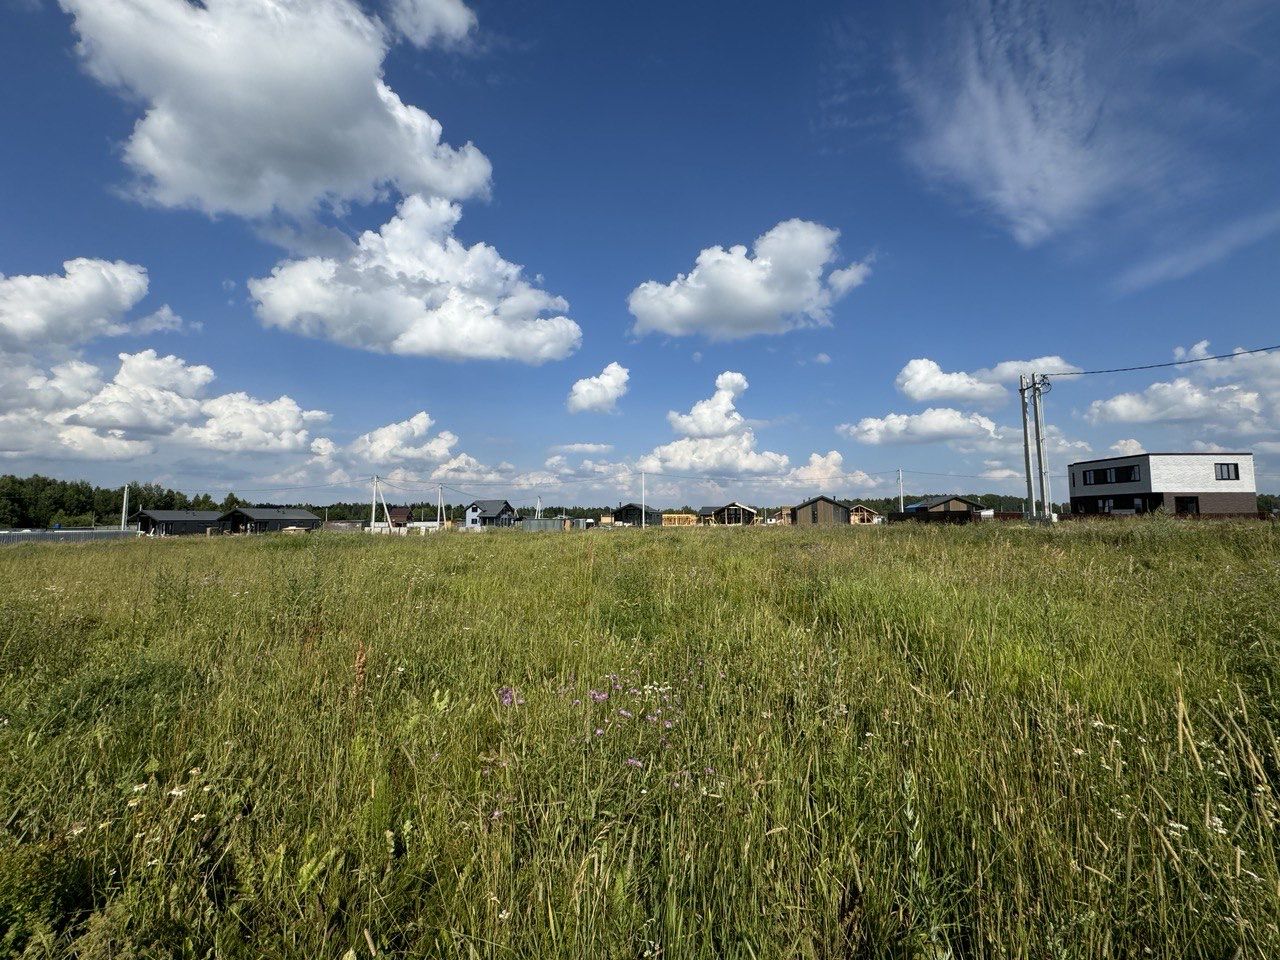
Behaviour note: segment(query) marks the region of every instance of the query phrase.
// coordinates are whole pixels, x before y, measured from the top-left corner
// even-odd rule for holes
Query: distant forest
[[[119,524],[123,494],[122,487],[102,488],[85,481],[63,481],[39,475],[27,477],[0,474],[0,528],[25,528],[111,526]],[[229,510],[244,505],[301,507],[334,521],[368,521],[369,501],[342,502],[320,505],[307,502],[254,502],[229,493],[219,500],[205,493],[191,495],[155,484],[129,483],[130,513],[143,509]],[[592,519],[610,511],[612,506],[543,505],[542,515]],[[967,495],[998,511],[1016,512],[1022,509],[1021,497],[987,493]],[[862,503],[883,514],[897,511],[897,497],[846,499],[845,504]],[[436,516],[436,503],[392,501],[388,496],[388,505],[413,507],[415,519],[433,520]],[[1269,512],[1280,508],[1280,496],[1263,494],[1258,497],[1260,509]],[[445,503],[446,517],[459,520],[467,503]],[[762,518],[768,518],[782,508],[778,505],[749,504],[760,509]],[[517,505],[521,516],[533,516],[533,506]],[[908,503],[934,494],[917,492],[906,497]],[[686,505],[668,512],[696,512],[697,508]],[[1067,510],[1067,504],[1058,504],[1058,510]]]

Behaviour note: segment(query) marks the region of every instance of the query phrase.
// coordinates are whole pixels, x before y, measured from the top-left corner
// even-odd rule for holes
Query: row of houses
[[[863,504],[847,505],[831,497],[823,495],[815,497],[793,507],[782,507],[766,517],[757,508],[735,501],[720,505],[702,507],[696,513],[676,512],[662,512],[652,507],[634,503],[620,504],[602,523],[623,526],[745,526],[760,525],[835,526],[883,522],[883,517],[878,512]]]
[[[294,508],[254,507],[240,507],[229,511],[212,510],[141,510],[131,516],[129,522],[136,525],[140,534],[152,536],[235,534],[314,530],[322,525],[321,519],[310,511]]]

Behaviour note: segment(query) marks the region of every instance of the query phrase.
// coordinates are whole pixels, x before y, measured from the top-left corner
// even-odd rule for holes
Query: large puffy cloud
[[[960,371],[952,372],[944,371],[936,361],[926,358],[914,358],[904,366],[895,379],[895,385],[904,395],[918,402],[949,400],[986,405],[998,404],[1010,395],[1003,385],[1016,383],[1020,375],[1079,372],[1079,368],[1057,355],[1049,355],[1026,360],[1003,361],[991,367],[970,372]]]
[[[890,444],[902,444],[995,437],[997,433],[995,422],[977,413],[965,413],[952,408],[930,408],[919,414],[903,414],[891,413],[882,418],[865,417],[855,424],[845,423],[837,427],[838,432],[859,442],[873,445]]]
[[[136,264],[87,258],[76,258],[63,263],[63,274],[41,275],[0,276],[0,349],[29,350],[80,344],[99,337],[177,329],[182,321],[166,304],[149,316],[130,320],[126,316],[147,294],[149,283],[146,269]]]
[[[688,413],[667,412],[668,422],[677,433],[694,438],[715,438],[744,432],[749,427],[744,417],[736,410],[735,401],[749,386],[746,376],[734,371],[724,371],[715,380],[716,390],[712,397],[696,402]]]
[[[460,439],[450,431],[441,431],[431,437],[434,420],[426,411],[421,411],[407,419],[380,427],[359,436],[349,447],[350,456],[361,462],[378,465],[382,464],[414,462],[444,462],[452,457],[452,449]]]
[[[200,405],[203,421],[193,425],[182,425],[175,432],[176,439],[214,450],[236,453],[253,452],[295,452],[309,449],[311,442],[308,426],[327,421],[331,415],[321,410],[306,410],[290,397],[283,396],[273,401],[261,401],[242,392],[213,397]]]
[[[211,368],[149,350],[119,354],[120,365],[110,381],[103,382],[99,368],[79,360],[60,364],[45,373],[28,373],[26,394],[2,392],[0,455],[78,459],[121,459],[153,453],[162,438],[171,448],[198,448],[230,455],[250,453],[288,453],[309,449],[313,442],[309,428],[330,418],[324,411],[304,409],[287,395],[267,402],[241,392],[205,397],[205,389],[215,376]]]
[[[654,472],[666,471],[690,473],[776,473],[785,470],[790,462],[786,455],[757,449],[756,437],[748,421],[736,409],[735,402],[749,386],[745,376],[735,371],[724,371],[715,379],[716,390],[712,397],[696,402],[688,413],[669,412],[667,417],[674,431],[682,436],[675,441],[659,446],[638,461],[639,469]]]
[[[1007,395],[1007,391],[1000,384],[981,380],[972,374],[964,372],[945,372],[936,361],[925,358],[910,359],[895,378],[895,384],[900,392],[915,401],[957,400],[967,402],[987,404],[1002,401]]]
[[[631,293],[628,303],[635,320],[634,333],[701,334],[716,340],[731,340],[759,334],[780,334],[797,328],[828,324],[831,305],[865,280],[871,270],[868,262],[854,263],[839,269],[828,269],[836,258],[839,232],[817,223],[796,219],[781,222],[757,239],[750,254],[745,246],[713,247],[700,251],[694,269],[666,284],[647,280]]]
[[[1086,414],[1091,423],[1107,422],[1136,423],[1204,421],[1225,418],[1230,421],[1249,420],[1262,412],[1263,404],[1259,393],[1236,384],[1213,387],[1206,387],[1185,376],[1170,381],[1153,383],[1140,392],[1128,392],[1091,403]]]
[[[389,189],[460,198],[486,191],[490,174],[489,161],[470,143],[457,150],[441,142],[442,126],[420,108],[405,104],[383,79],[382,68],[389,38],[385,27],[350,0],[122,0],[58,0],[73,17],[81,57],[92,76],[142,105],[144,110],[124,148],[124,158],[137,176],[137,195],[154,204],[260,218],[278,210],[298,215],[325,203],[368,202]],[[392,7],[394,24],[414,43],[465,33],[467,10],[444,0],[403,0]]]
[[[1122,439],[1111,445],[1110,449],[1118,455],[1129,456],[1141,454],[1146,452],[1142,443],[1136,439],[1130,438]]]
[[[372,351],[453,359],[512,359],[535,364],[566,357],[580,345],[581,329],[564,315],[541,316],[567,309],[567,302],[531,285],[522,277],[522,268],[503,259],[493,248],[481,242],[467,248],[451,234],[462,213],[456,204],[414,195],[403,200],[396,215],[378,231],[366,231],[347,258],[316,257],[281,262],[268,277],[248,281],[261,320],[269,326]]]
[[[617,402],[628,390],[629,370],[616,362],[610,362],[599,375],[578,380],[573,384],[565,405],[570,413],[589,412],[612,412],[616,407]]]

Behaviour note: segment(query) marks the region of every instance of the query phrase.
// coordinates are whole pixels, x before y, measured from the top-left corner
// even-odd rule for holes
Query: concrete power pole
[[[1033,484],[1030,431],[1027,393],[1030,388],[1026,375],[1020,375],[1019,388],[1024,446],[1024,466],[1026,486],[1026,505],[1025,516],[1029,519],[1034,519],[1037,515],[1035,494]]]
[[[898,484],[899,513],[905,513],[903,486],[903,472],[901,468],[898,468],[897,474]]]
[[[642,471],[641,509],[641,526],[643,530],[646,526],[646,519],[645,498],[646,494],[645,489],[645,473]]]
[[[128,484],[125,484],[123,494],[123,501],[120,525],[122,531],[127,529],[128,506],[129,500],[129,489]]]
[[[372,534],[374,532],[376,520],[376,510],[378,498],[378,476],[375,474],[372,479],[371,507],[369,532]]]
[[[1039,487],[1043,516],[1046,522],[1051,522],[1053,518],[1048,464],[1045,453],[1045,432],[1042,395],[1045,386],[1049,386],[1047,378],[1037,374],[1032,375],[1032,388],[1033,406],[1035,419],[1037,460],[1039,468]]]

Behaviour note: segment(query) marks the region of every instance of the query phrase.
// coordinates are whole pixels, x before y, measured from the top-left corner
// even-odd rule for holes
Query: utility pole
[[[897,475],[898,473],[899,513],[905,513],[903,486],[903,472],[901,468],[898,468]]]
[[[128,506],[129,500],[129,487],[126,482],[123,492],[123,501],[120,525],[122,531],[127,529]]]
[[[1031,448],[1027,393],[1030,388],[1026,375],[1020,375],[1019,388],[1024,446],[1024,466],[1026,486],[1026,508],[1024,515],[1029,519],[1035,519],[1037,512],[1032,473]]]
[[[1043,516],[1046,522],[1051,522],[1053,518],[1050,496],[1049,473],[1045,452],[1045,428],[1044,424],[1042,394],[1049,383],[1047,377],[1032,373],[1032,393],[1036,432],[1036,445],[1039,470],[1039,487]]]
[[[378,497],[378,476],[374,474],[372,480],[371,508],[369,533],[374,533],[376,518],[376,509]]]
[[[437,522],[437,530],[438,532],[443,530],[443,486],[438,484]]]
[[[644,529],[646,525],[645,491],[645,473],[642,472],[641,510],[642,529]]]

